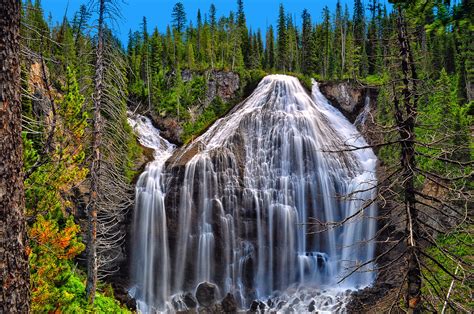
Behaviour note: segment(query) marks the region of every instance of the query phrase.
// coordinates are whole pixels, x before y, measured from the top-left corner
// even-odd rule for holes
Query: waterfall
[[[162,149],[156,160],[149,165],[137,184],[137,201],[134,225],[137,255],[133,265],[137,270],[137,299],[148,305],[170,311],[187,309],[183,302],[166,302],[185,292],[192,292],[203,281],[215,284],[222,294],[229,292],[233,294],[242,308],[248,308],[252,300],[265,300],[267,308],[306,311],[310,305],[316,310],[340,309],[347,292],[371,285],[375,276],[370,261],[374,254],[376,225],[376,206],[371,202],[376,192],[376,158],[371,149],[352,150],[367,144],[353,125],[329,103],[319,90],[318,83],[314,82],[310,96],[295,77],[280,75],[271,75],[264,78],[252,94],[206,132],[168,161],[163,169],[164,160],[170,156],[171,148]],[[164,209],[163,184],[165,179],[170,183],[165,198],[173,205]]]
[[[358,128],[363,128],[365,124],[370,113],[371,106],[370,105],[370,95],[371,94],[367,93],[365,99],[365,101],[364,106],[362,110],[356,118],[354,122],[354,125]]]
[[[147,165],[145,170],[140,176],[136,185],[136,197],[133,223],[132,270],[132,279],[136,285],[133,289],[132,294],[137,299],[139,308],[145,312],[150,312],[154,308],[166,302],[170,292],[169,282],[170,264],[168,248],[168,237],[166,215],[164,203],[164,193],[163,172],[165,161],[171,156],[174,146],[160,136],[159,131],[154,128],[150,120],[142,115],[129,115],[128,122],[138,135],[140,143],[144,146],[153,149],[154,160]]]

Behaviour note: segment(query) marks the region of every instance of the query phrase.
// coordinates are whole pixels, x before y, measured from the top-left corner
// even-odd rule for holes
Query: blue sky
[[[301,13],[305,7],[308,9],[313,19],[320,20],[323,6],[327,5],[332,13],[334,13],[337,0],[284,0],[280,1],[264,0],[244,0],[244,7],[248,25],[254,30],[260,29],[265,30],[267,25],[276,24],[279,4],[283,3],[286,11],[294,16],[299,25],[301,22]],[[174,5],[178,0],[117,0],[124,2],[120,4],[122,17],[114,27],[116,34],[122,41],[125,46],[129,29],[138,30],[142,21],[143,16],[147,16],[148,27],[151,31],[156,25],[162,33],[171,21],[171,12]],[[217,11],[217,16],[226,15],[231,11],[236,11],[236,0],[182,0],[187,14],[188,22],[192,19],[194,26],[198,8],[200,8],[203,17],[208,11],[211,3],[215,4]],[[45,11],[46,18],[51,12],[54,22],[62,20],[67,7],[67,15],[71,18],[82,3],[88,4],[90,0],[42,0],[42,5]],[[353,0],[340,0],[343,6],[347,3],[352,13]],[[365,0],[364,3],[368,3],[370,0]]]

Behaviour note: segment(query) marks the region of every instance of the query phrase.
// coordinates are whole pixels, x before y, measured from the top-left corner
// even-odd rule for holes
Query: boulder
[[[238,308],[237,302],[233,294],[229,293],[227,293],[227,294],[222,301],[222,308],[225,313],[236,313]]]
[[[249,311],[252,312],[257,312],[260,304],[259,303],[259,302],[255,300],[256,301],[254,301],[251,303]]]
[[[188,292],[183,297],[183,301],[187,308],[190,309],[196,308],[197,304],[197,301],[192,294]]]
[[[200,306],[207,307],[211,307],[217,300],[218,290],[217,286],[211,283],[205,282],[199,284],[196,290],[196,298]]]

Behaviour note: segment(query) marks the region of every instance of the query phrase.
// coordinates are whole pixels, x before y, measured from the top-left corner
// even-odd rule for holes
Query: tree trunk
[[[105,0],[100,0],[99,5],[98,34],[98,40],[96,53],[94,99],[93,132],[92,152],[93,156],[90,171],[90,181],[91,187],[90,196],[90,200],[88,208],[88,239],[87,246],[88,250],[87,259],[87,285],[86,287],[87,299],[90,304],[94,303],[97,284],[98,269],[97,254],[97,214],[99,202],[99,184],[101,155],[100,150],[102,139],[102,127],[101,108],[103,88],[104,60],[103,61],[104,47],[104,36],[103,29],[105,5]]]
[[[401,163],[403,171],[403,178],[404,200],[407,218],[406,230],[407,240],[407,263],[408,265],[406,302],[411,313],[417,313],[421,312],[421,268],[418,259],[418,241],[419,237],[418,212],[416,204],[415,189],[415,177],[414,170],[416,169],[415,150],[415,128],[417,99],[416,94],[416,84],[417,76],[406,30],[406,25],[403,18],[401,9],[399,6],[397,23],[398,33],[398,38],[400,46],[401,66],[403,77],[403,102],[406,115],[404,119],[397,101],[395,103],[397,126],[398,124],[401,140],[402,151],[401,158]]]
[[[24,215],[24,194],[22,164],[23,151],[21,133],[20,73],[19,55],[20,51],[20,0],[0,0],[0,153],[0,205],[1,215],[0,238],[2,242],[0,249],[1,281],[0,313],[29,313],[29,275],[26,230]]]

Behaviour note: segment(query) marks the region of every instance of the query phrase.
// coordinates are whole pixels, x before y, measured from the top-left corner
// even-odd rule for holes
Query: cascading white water
[[[156,162],[152,163],[137,184],[137,201],[134,230],[139,254],[133,266],[143,271],[136,278],[138,299],[162,310],[173,310],[167,301],[172,295],[194,290],[199,283],[205,281],[215,283],[222,293],[232,292],[242,307],[247,307],[254,299],[269,300],[266,306],[281,309],[308,310],[308,303],[316,310],[327,310],[342,306],[341,299],[348,293],[339,293],[347,289],[357,289],[368,285],[374,280],[371,263],[364,264],[373,257],[375,244],[372,240],[376,230],[376,207],[370,201],[375,195],[376,178],[375,173],[376,157],[370,149],[352,150],[347,149],[367,145],[354,126],[329,104],[314,82],[311,98],[296,78],[282,75],[272,75],[264,78],[252,95],[225,117],[219,120],[204,134],[182,152],[181,157],[194,151],[192,158],[185,163],[184,174],[174,179],[175,193],[167,193],[165,198],[176,198],[174,207],[164,209],[162,184],[163,180],[163,161],[158,162],[156,172],[149,171]],[[167,174],[173,176],[176,165],[169,162]],[[174,309],[181,310],[187,308],[183,303],[175,302]],[[341,283],[338,282],[360,265],[364,265]]]
[[[169,283],[170,263],[168,249],[168,243],[166,213],[164,204],[163,179],[162,173],[165,162],[172,154],[174,146],[160,136],[159,130],[155,129],[149,119],[140,115],[129,115],[128,121],[138,136],[140,143],[144,146],[154,150],[154,160],[147,165],[145,170],[140,176],[136,185],[136,202],[133,223],[132,276],[136,284],[133,288],[132,293],[137,300],[139,309],[145,312],[150,311],[158,305],[167,301],[170,291]]]
[[[363,128],[365,124],[370,113],[371,106],[370,101],[370,97],[369,93],[366,94],[364,106],[362,110],[358,116],[356,118],[354,122],[354,126],[355,126],[358,128]]]

